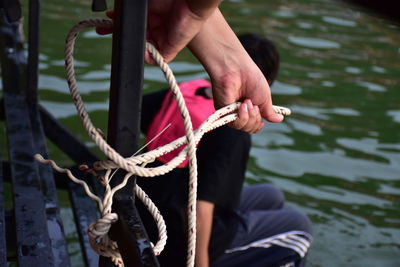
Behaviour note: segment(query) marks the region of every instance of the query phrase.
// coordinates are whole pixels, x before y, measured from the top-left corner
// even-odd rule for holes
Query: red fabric
[[[150,124],[146,137],[146,143],[156,136],[159,133],[170,123],[172,124],[168,129],[152,142],[148,145],[148,149],[151,150],[169,143],[178,138],[185,135],[183,120],[174,97],[172,91],[168,91],[163,101],[160,109]],[[211,87],[210,82],[200,79],[179,84],[183,96],[190,115],[194,130],[196,130],[205,119],[215,111],[212,99],[208,99],[201,95],[196,95],[196,91],[200,88],[207,87]],[[177,149],[159,157],[158,160],[164,163],[168,162],[178,155],[185,146],[182,146]],[[182,168],[187,167],[188,161],[188,157],[177,167]]]

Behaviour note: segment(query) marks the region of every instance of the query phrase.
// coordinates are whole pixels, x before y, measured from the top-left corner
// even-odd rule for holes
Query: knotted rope
[[[89,27],[112,27],[112,21],[105,19],[89,19],[80,22],[73,27],[67,35],[65,51],[65,62],[68,84],[71,96],[84,126],[90,137],[109,159],[93,163],[94,169],[88,169],[98,177],[105,188],[105,194],[102,200],[91,192],[87,184],[73,175],[69,170],[58,167],[54,161],[44,159],[38,153],[34,157],[39,161],[49,165],[58,172],[65,173],[72,181],[82,185],[88,196],[97,202],[102,216],[89,226],[88,233],[91,246],[99,254],[107,257],[111,257],[113,262],[120,266],[124,266],[116,243],[109,238],[108,233],[111,226],[118,218],[117,214],[112,213],[111,207],[114,193],[125,186],[129,178],[135,175],[146,177],[160,176],[172,170],[185,160],[187,155],[189,159],[189,186],[188,209],[188,251],[187,266],[194,266],[196,231],[197,166],[196,155],[196,146],[204,134],[209,131],[233,121],[237,119],[236,111],[241,103],[234,103],[216,111],[205,120],[195,132],[193,129],[189,114],[179,87],[171,70],[153,45],[146,43],[146,48],[156,63],[160,66],[175,97],[184,122],[186,135],[168,144],[142,154],[128,158],[123,157],[107,144],[98,129],[94,127],[86,110],[77,87],[73,59],[74,45],[79,32]],[[155,254],[159,255],[165,246],[167,237],[165,223],[156,207],[140,187],[136,185],[135,193],[144,203],[152,214],[157,224],[160,237],[153,249]],[[169,162],[157,167],[150,168],[144,167],[147,163],[152,162],[158,157],[186,144],[187,145],[178,155]],[[112,188],[110,187],[111,171],[117,168],[121,168],[127,172],[122,183]],[[290,110],[282,107],[274,106],[274,112],[289,116]],[[105,171],[104,175],[99,175],[96,171]]]

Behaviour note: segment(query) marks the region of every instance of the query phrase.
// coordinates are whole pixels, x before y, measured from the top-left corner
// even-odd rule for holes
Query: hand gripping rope
[[[112,223],[118,220],[118,215],[111,210],[114,193],[126,185],[128,179],[134,175],[145,177],[160,176],[176,168],[188,155],[189,161],[189,186],[188,209],[188,249],[187,266],[194,266],[196,234],[197,163],[196,156],[196,145],[205,133],[235,120],[237,116],[235,112],[239,107],[241,103],[234,103],[216,111],[205,120],[195,132],[193,129],[188,111],[176,80],[171,70],[154,46],[147,42],[146,49],[161,69],[175,97],[184,122],[186,136],[181,137],[170,143],[145,153],[125,159],[111,147],[107,143],[103,138],[101,132],[94,127],[86,110],[77,87],[73,59],[74,45],[79,32],[87,28],[99,26],[112,28],[112,21],[105,19],[88,19],[80,22],[73,27],[67,35],[65,51],[65,64],[68,84],[71,96],[84,126],[90,137],[96,144],[109,160],[94,162],[94,169],[89,171],[99,178],[105,189],[104,199],[101,199],[93,193],[85,182],[75,177],[69,170],[58,167],[54,161],[45,159],[37,153],[34,158],[43,163],[48,164],[56,171],[67,174],[72,181],[82,185],[88,196],[97,202],[102,216],[91,224],[88,230],[89,240],[93,249],[100,255],[111,257],[113,262],[119,266],[123,266],[123,262],[116,243],[109,238],[108,233]],[[141,199],[152,214],[157,224],[160,237],[153,249],[156,256],[160,254],[166,243],[167,236],[165,223],[158,210],[141,188],[136,185],[135,194]],[[152,162],[158,157],[183,145],[187,145],[175,158],[161,166],[152,168],[145,168],[146,164]],[[121,168],[127,172],[122,183],[111,189],[109,182],[112,176],[112,169]],[[290,110],[283,107],[274,106],[274,112],[290,116]],[[97,174],[101,171],[104,175]],[[82,168],[88,170],[84,165]]]

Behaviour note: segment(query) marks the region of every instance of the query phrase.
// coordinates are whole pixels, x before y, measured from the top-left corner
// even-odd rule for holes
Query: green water
[[[400,266],[400,132],[400,27],[340,2],[331,0],[267,0],[232,1],[222,3],[222,10],[232,26],[237,33],[254,32],[263,34],[275,42],[281,55],[281,69],[277,81],[272,88],[275,104],[286,106],[292,109],[293,115],[281,124],[268,124],[261,133],[253,136],[253,145],[246,179],[248,183],[269,182],[277,185],[283,189],[288,201],[287,205],[307,213],[314,223],[314,241],[308,259],[308,266]],[[70,99],[64,77],[63,56],[64,39],[69,28],[79,20],[103,15],[90,13],[90,1],[79,1],[43,0],[40,66],[40,100],[45,107],[89,146],[94,147],[84,132]],[[98,36],[92,31],[87,31],[78,39],[76,53],[76,70],[80,89],[95,125],[105,131],[107,127],[107,116],[111,50],[111,38]],[[183,51],[171,65],[179,81],[208,76],[188,51]],[[147,67],[145,73],[145,92],[152,91],[166,86],[160,71],[155,67]],[[71,252],[74,256],[74,266],[80,266],[79,250],[71,221],[67,221],[66,231],[72,243]],[[51,157],[65,165],[72,163],[50,143]],[[67,197],[64,193],[60,200],[64,205],[62,213],[65,218],[72,216],[67,207]]]

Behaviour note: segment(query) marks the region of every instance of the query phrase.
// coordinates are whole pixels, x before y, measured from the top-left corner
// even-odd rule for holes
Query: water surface
[[[270,182],[279,186],[286,194],[288,207],[301,210],[309,215],[313,222],[315,239],[308,258],[308,266],[400,266],[400,103],[400,27],[390,22],[371,15],[338,1],[328,0],[271,0],[223,1],[222,10],[237,33],[253,32],[263,34],[275,42],[281,55],[281,69],[277,81],[272,88],[274,103],[292,108],[293,115],[280,124],[268,124],[260,134],[254,135],[250,162],[246,176],[248,183]],[[89,1],[69,1],[54,0],[43,1],[40,67],[40,98],[42,104],[89,146],[94,146],[85,134],[69,97],[63,67],[63,44],[68,29],[79,20],[102,15],[90,13]],[[77,77],[84,100],[96,126],[106,132],[111,51],[111,37],[99,37],[92,31],[87,31],[78,39],[76,53],[76,65]],[[183,51],[171,65],[179,81],[207,77],[202,67],[188,51]],[[160,71],[155,67],[146,67],[144,92],[153,91],[166,86]],[[51,157],[68,166],[71,162],[50,143]],[[79,266],[79,247],[72,241],[71,253],[74,257],[74,266]],[[67,223],[67,232],[71,240],[77,240],[71,224]],[[62,211],[65,218],[72,216],[66,206]],[[66,204],[66,193],[60,200]]]

